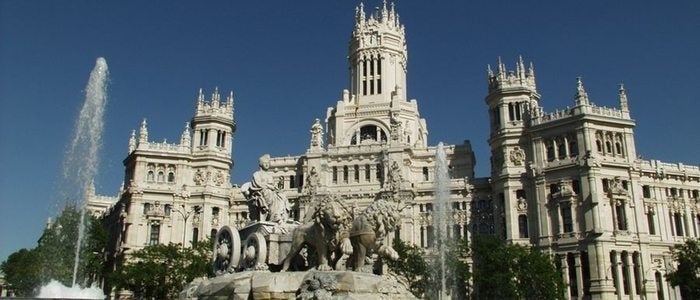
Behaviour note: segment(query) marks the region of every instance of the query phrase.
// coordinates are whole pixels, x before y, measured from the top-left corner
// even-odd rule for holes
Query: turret
[[[539,105],[540,96],[537,91],[535,79],[534,68],[532,64],[526,69],[521,55],[516,63],[515,71],[508,71],[499,56],[496,73],[488,66],[487,71],[489,87],[489,94],[486,98],[486,102],[489,106],[490,111],[492,136],[500,130],[507,128],[520,128],[525,125],[524,121],[526,116],[526,111],[536,115],[540,110]]]
[[[190,124],[194,134],[193,153],[222,155],[229,158],[231,154],[231,139],[236,126],[233,115],[233,92],[230,93],[225,102],[221,102],[218,88],[215,88],[209,101],[206,100],[200,88],[197,98],[197,102],[195,114]],[[180,143],[185,143],[185,135],[189,135],[189,129],[186,128]]]

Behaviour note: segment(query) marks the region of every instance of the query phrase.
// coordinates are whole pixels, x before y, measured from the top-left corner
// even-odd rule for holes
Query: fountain
[[[96,60],[96,64],[91,73],[85,91],[85,100],[76,121],[72,137],[65,154],[60,189],[60,199],[65,199],[69,201],[76,201],[80,210],[80,220],[76,245],[72,278],[72,289],[75,290],[80,256],[81,245],[85,230],[86,192],[91,185],[96,174],[99,164],[99,155],[104,121],[103,117],[107,98],[106,92],[108,79],[108,69],[105,59],[101,57]],[[53,282],[41,289],[52,287],[48,292],[62,290],[55,287],[61,283]]]
[[[446,279],[446,267],[445,263],[447,250],[447,235],[449,191],[448,185],[449,181],[449,176],[445,150],[442,141],[437,146],[436,154],[435,175],[435,197],[434,204],[435,208],[433,214],[434,226],[435,226],[439,258],[439,273],[440,285],[438,295],[439,299],[450,298],[447,296]]]

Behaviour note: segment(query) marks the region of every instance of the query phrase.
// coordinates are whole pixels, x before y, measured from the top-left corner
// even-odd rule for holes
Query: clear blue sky
[[[292,155],[303,153],[309,143],[309,128],[315,118],[324,119],[327,107],[335,105],[347,83],[347,45],[357,1],[108,1],[4,1],[0,1],[0,260],[20,248],[34,247],[48,216],[55,216],[61,163],[95,58],[105,56],[111,72],[102,157],[96,184],[99,194],[116,195],[120,185],[129,136],[143,118],[148,118],[150,140],[178,141],[185,122],[192,117],[197,89],[235,91],[238,129],[234,137],[232,183],[247,181],[261,154]],[[500,55],[511,69],[518,55],[534,63],[542,104],[547,111],[572,105],[577,75],[582,77],[590,98],[598,105],[617,106],[617,83],[626,83],[632,115],[637,120],[636,143],[638,153],[646,158],[697,165],[700,146],[698,119],[700,92],[700,1],[465,1],[457,0],[429,2],[397,0],[397,9],[406,28],[409,56],[407,94],[418,101],[420,111],[428,124],[430,145],[470,140],[476,152],[478,176],[489,175],[488,127],[486,107],[486,65],[495,63]],[[367,9],[382,4],[379,0],[365,1]]]

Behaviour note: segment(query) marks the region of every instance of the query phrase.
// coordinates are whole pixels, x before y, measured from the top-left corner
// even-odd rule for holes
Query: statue
[[[401,188],[401,184],[403,180],[400,168],[397,162],[393,161],[387,173],[387,180],[385,185],[386,189],[391,191],[398,192]]]
[[[311,195],[315,195],[319,186],[320,182],[319,174],[318,173],[316,169],[316,167],[311,167],[311,168],[306,178],[306,183],[303,188],[303,193],[306,194]]]
[[[390,202],[384,199],[380,199],[374,201],[361,215],[353,220],[350,232],[350,239],[353,250],[350,260],[353,271],[363,271],[366,257],[370,258],[373,253],[377,253],[381,257],[397,260],[399,257],[398,253],[388,245],[384,245],[384,241],[386,236],[400,227],[400,217],[398,208],[394,207]]]
[[[342,255],[352,255],[353,249],[349,237],[349,231],[351,219],[351,212],[342,204],[340,200],[331,196],[327,196],[318,201],[311,214],[308,214],[306,220],[293,231],[292,245],[289,252],[284,260],[282,271],[287,271],[290,267],[292,259],[297,256],[305,245],[311,246],[317,256],[317,260],[318,264],[316,268],[321,271],[331,271]]]
[[[289,217],[289,212],[291,209],[291,205],[279,186],[277,181],[269,170],[270,164],[270,156],[266,154],[259,158],[260,169],[253,174],[252,181],[243,184],[241,188],[242,192],[248,201],[251,212],[251,219],[259,221],[266,221],[282,223],[286,221]]]
[[[311,148],[321,148],[323,145],[323,128],[318,118],[316,118],[314,123],[311,128],[310,133],[311,131]]]

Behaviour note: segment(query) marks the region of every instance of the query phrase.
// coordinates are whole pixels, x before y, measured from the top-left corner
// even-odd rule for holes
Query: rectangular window
[[[212,207],[212,216],[218,216],[220,211],[219,207]]]
[[[160,228],[160,224],[152,224],[150,228],[150,234],[149,245],[155,245],[159,243]]]
[[[193,242],[199,241],[198,240],[198,228],[194,227],[196,228],[193,228],[193,239],[192,237]]]
[[[365,165],[365,180],[366,182],[370,182],[371,180],[371,172],[370,165]]]
[[[338,181],[338,172],[337,167],[334,166],[332,169],[332,181],[333,183],[337,183]]]
[[[654,214],[650,212],[647,213],[647,218],[649,233],[653,235],[657,234],[656,233],[655,228]]]
[[[624,203],[623,203],[619,205],[615,205],[615,210],[617,221],[617,229],[620,230],[627,230],[626,213],[625,215]]]
[[[572,180],[572,188],[573,192],[577,194],[577,195],[581,193],[579,180]]]
[[[525,215],[519,215],[518,219],[519,227],[519,237],[522,239],[527,238],[529,237],[527,216]]]
[[[354,165],[354,180],[355,182],[359,182],[359,167],[358,165]]]
[[[296,188],[296,182],[295,177],[294,175],[290,175],[289,178],[289,188]]]
[[[571,207],[569,206],[562,206],[561,209],[563,224],[564,233],[565,232],[573,232],[573,223]]]
[[[602,179],[602,183],[603,189],[604,192],[608,192],[609,188],[609,180],[607,179]]]
[[[423,173],[423,181],[429,181],[429,168],[427,167],[423,167],[422,171]]]
[[[349,178],[348,171],[349,173],[348,169],[348,168],[349,167],[345,166],[343,168],[343,181],[344,183],[348,183],[348,176]]]
[[[383,169],[381,164],[377,164],[376,167],[376,177],[381,183],[383,180]]]
[[[643,187],[642,185],[643,197],[646,198],[651,198],[651,193],[650,186],[648,185],[644,185]]]
[[[519,199],[526,199],[526,195],[524,190],[523,189],[520,189],[516,190],[516,198]]]
[[[382,92],[381,79],[377,79],[377,94],[381,94]]]
[[[674,213],[673,218],[676,231],[676,236],[683,236],[684,234],[683,226],[682,215],[679,213]]]

